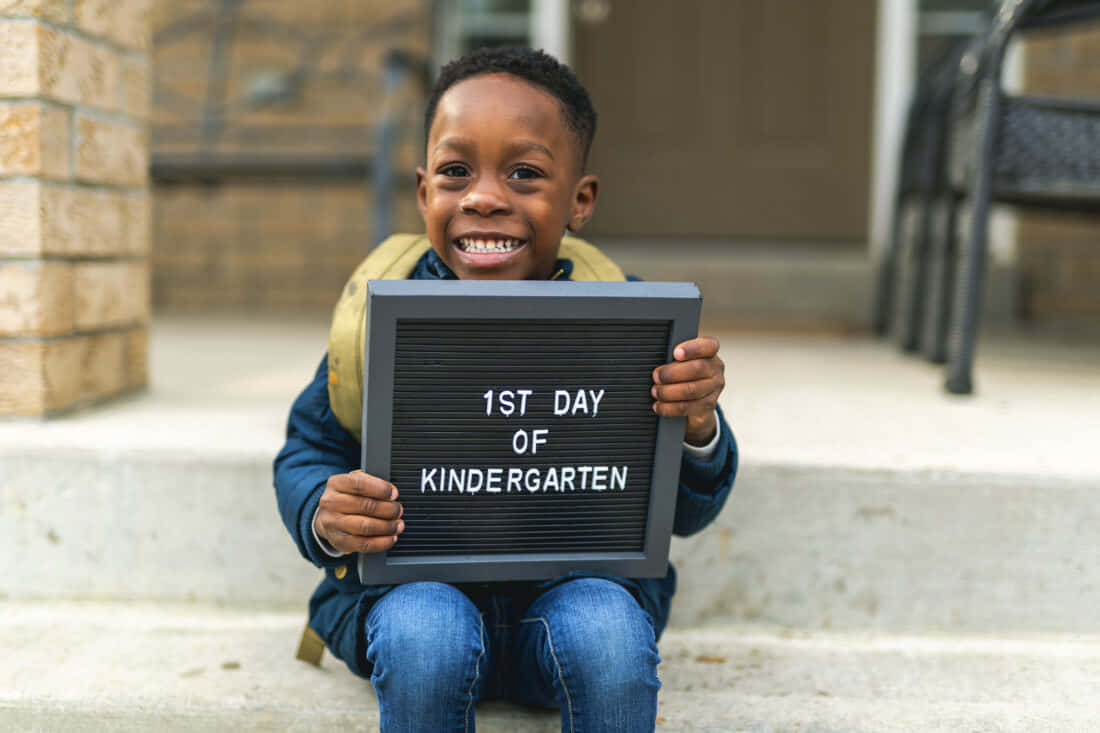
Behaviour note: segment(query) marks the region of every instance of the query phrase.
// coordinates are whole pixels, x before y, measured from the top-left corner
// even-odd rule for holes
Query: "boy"
[[[562,730],[623,732],[654,729],[658,687],[656,641],[666,622],[676,577],[671,565],[665,578],[629,579],[574,573],[550,581],[452,585],[431,582],[378,587],[359,583],[350,553],[387,551],[405,529],[397,486],[357,470],[360,443],[333,413],[328,394],[328,356],[291,410],[285,445],[275,461],[275,483],[281,515],[304,556],[327,572],[310,601],[310,623],[333,653],[376,687],[383,731],[473,730],[474,704],[482,698],[502,697],[526,704],[561,708]],[[578,231],[594,212],[599,181],[583,171],[597,121],[587,93],[568,69],[541,52],[509,49],[477,51],[444,67],[426,108],[426,165],[416,170],[418,199],[430,246],[408,276],[418,279],[569,279],[575,263],[558,256],[563,234]],[[677,345],[674,362],[654,370],[653,408],[659,415],[688,417],[673,531],[684,536],[700,530],[718,514],[732,485],[737,463],[735,442],[716,404],[725,382],[716,340],[702,337]]]

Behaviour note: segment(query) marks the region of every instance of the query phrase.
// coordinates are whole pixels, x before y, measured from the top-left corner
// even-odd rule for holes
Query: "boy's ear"
[[[594,214],[599,185],[598,178],[594,175],[589,174],[582,177],[576,186],[572,198],[570,216],[567,226],[568,231],[577,233]]]
[[[422,219],[425,217],[426,208],[427,184],[426,180],[427,174],[424,167],[418,166],[416,170],[417,203]]]

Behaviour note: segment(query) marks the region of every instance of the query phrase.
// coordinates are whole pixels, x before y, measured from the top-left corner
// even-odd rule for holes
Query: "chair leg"
[[[918,211],[916,228],[909,252],[909,281],[903,308],[901,330],[899,342],[902,349],[909,352],[917,352],[920,347],[923,314],[925,307],[929,268],[929,239],[931,215],[930,197],[922,194],[917,200]]]
[[[875,336],[884,336],[889,332],[893,316],[893,312],[896,295],[897,269],[899,264],[901,211],[902,207],[900,195],[895,201],[892,217],[890,237],[880,262],[872,312],[872,331]]]
[[[933,205],[935,211],[929,256],[930,261],[929,288],[922,340],[922,352],[929,362],[943,364],[947,359],[947,338],[955,276],[957,252],[956,213],[956,202],[953,193],[947,192],[938,196]]]
[[[952,309],[952,317],[950,355],[945,386],[948,392],[956,394],[971,394],[973,390],[972,370],[980,311],[985,267],[986,231],[985,219],[988,215],[988,206],[981,206],[975,201],[971,213],[973,223],[961,256]]]
[[[955,394],[970,394],[973,390],[972,370],[982,299],[986,262],[989,214],[991,195],[993,149],[999,102],[996,80],[984,79],[979,92],[978,111],[981,137],[977,169],[975,173],[970,197],[971,217],[968,236],[963,248],[961,267],[957,281],[951,317],[951,350],[945,385],[946,390]]]

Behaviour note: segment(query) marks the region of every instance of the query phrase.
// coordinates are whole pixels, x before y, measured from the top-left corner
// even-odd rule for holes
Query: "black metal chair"
[[[947,359],[947,338],[957,266],[957,217],[961,194],[951,185],[948,166],[952,141],[951,130],[955,95],[966,92],[958,88],[957,80],[978,64],[984,45],[984,37],[978,37],[968,41],[953,60],[952,74],[945,95],[947,109],[944,116],[943,156],[936,189],[932,195],[929,228],[929,240],[922,253],[928,260],[925,265],[927,284],[922,294],[918,325],[913,325],[920,330],[919,349],[927,359],[934,363],[945,363]]]
[[[951,139],[948,168],[951,188],[971,206],[970,224],[960,250],[949,321],[946,390],[960,395],[973,392],[972,370],[986,267],[990,205],[994,202],[1031,207],[1100,213],[1100,99],[1072,100],[1006,94],[1000,79],[1007,45],[1018,34],[1039,29],[1048,29],[1100,18],[1100,0],[1004,0],[975,58],[963,57],[953,96],[951,116]],[[946,260],[954,260],[953,226],[942,244]],[[931,325],[942,340],[942,327]]]
[[[953,196],[947,178],[947,151],[950,102],[960,59],[972,40],[950,45],[922,74],[909,108],[902,148],[900,171],[893,207],[890,238],[880,264],[872,316],[872,328],[880,337],[895,329],[901,349],[912,352],[922,345],[922,324],[925,320],[927,284],[936,285],[940,281],[931,270],[934,260],[929,255],[929,247],[936,239],[931,232],[937,224],[937,214],[944,210],[943,198]],[[905,221],[910,213],[916,214],[916,229],[907,237]]]

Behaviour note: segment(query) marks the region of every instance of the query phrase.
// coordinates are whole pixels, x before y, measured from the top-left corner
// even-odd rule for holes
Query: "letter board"
[[[659,418],[652,410],[652,369],[670,361],[673,346],[696,335],[701,301],[696,285],[684,283],[519,282],[378,280],[368,284],[364,346],[363,470],[391,481],[399,490],[407,528],[390,552],[359,555],[360,579],[370,584],[428,580],[471,582],[549,578],[574,570],[610,573],[628,577],[652,577],[665,575],[681,458],[684,418]]]

